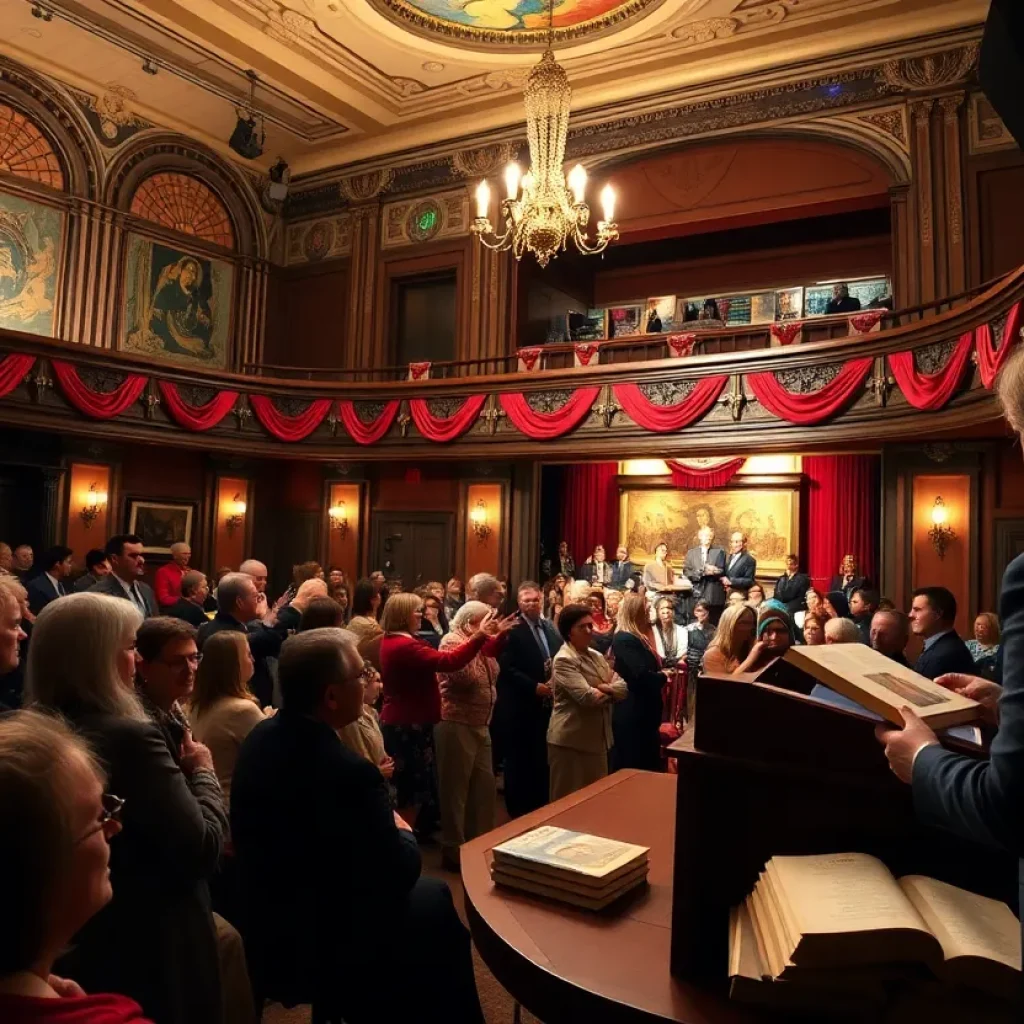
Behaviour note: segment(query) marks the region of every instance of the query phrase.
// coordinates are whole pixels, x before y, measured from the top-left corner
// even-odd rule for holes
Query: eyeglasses
[[[125,804],[125,800],[111,793],[104,793],[101,798],[102,810],[95,824],[83,835],[75,841],[75,845],[80,844],[101,830],[106,834],[111,834],[111,828],[113,824],[120,825],[122,810]]]

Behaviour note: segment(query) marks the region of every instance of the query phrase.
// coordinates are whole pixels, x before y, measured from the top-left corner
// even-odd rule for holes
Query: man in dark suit
[[[906,615],[895,609],[878,610],[872,617],[870,628],[870,645],[876,650],[903,666],[909,668],[909,663],[904,653],[909,637],[909,621]]]
[[[217,590],[217,611],[214,618],[200,627],[198,637],[200,652],[209,636],[225,630],[246,634],[255,665],[251,686],[253,693],[264,707],[273,704],[273,682],[267,659],[277,657],[286,634],[284,629],[266,626],[259,620],[260,596],[252,577],[244,573],[228,573],[220,580]]]
[[[833,286],[832,298],[827,302],[826,313],[830,315],[859,312],[863,306],[859,299],[850,295],[848,283],[838,283]]]
[[[506,807],[511,817],[517,817],[548,804],[549,782],[547,758],[547,731],[552,705],[552,691],[550,685],[552,659],[562,645],[562,639],[552,625],[541,617],[541,593],[538,585],[530,580],[519,584],[517,599],[521,622],[510,631],[504,648],[500,655],[495,716],[502,739]]]
[[[871,645],[871,629],[873,617],[878,608],[881,597],[878,592],[863,586],[852,593],[849,600],[849,605],[851,617],[861,634],[863,642],[867,645]]]
[[[43,571],[26,584],[30,611],[37,616],[45,606],[60,597],[67,596],[64,581],[72,573],[73,557],[72,549],[59,545],[46,550],[40,557],[39,564]]]
[[[708,606],[711,622],[717,623],[725,604],[725,591],[722,579],[725,572],[726,560],[726,553],[721,547],[713,546],[714,532],[708,525],[698,530],[698,546],[689,549],[685,557],[683,573],[693,584],[688,611],[691,617],[693,606],[702,599]]]
[[[206,575],[197,570],[189,570],[181,577],[180,588],[181,595],[178,601],[165,610],[166,615],[183,620],[198,628],[204,625],[209,621],[203,607],[209,591]]]
[[[730,538],[730,549],[726,564],[725,573],[722,579],[723,584],[731,590],[739,590],[745,593],[753,586],[756,576],[756,560],[747,550],[748,537],[740,531],[734,531]]]
[[[92,588],[104,577],[110,574],[111,568],[106,552],[102,549],[90,549],[86,555],[86,572],[74,581],[73,589],[76,593],[83,592]]]
[[[105,549],[112,571],[90,588],[90,592],[123,598],[132,601],[145,618],[159,614],[153,590],[140,579],[144,571],[145,562],[141,538],[135,535],[126,534],[112,537],[108,542]]]
[[[314,629],[287,639],[280,652],[279,671],[282,705],[279,713],[256,726],[242,744],[232,779],[231,826],[246,912],[246,951],[252,973],[278,998],[308,1001],[311,996],[351,1024],[397,1022],[429,1019],[484,1024],[474,980],[469,937],[456,912],[447,884],[437,879],[421,877],[420,849],[408,825],[392,811],[387,784],[376,766],[343,746],[336,731],[360,718],[364,691],[363,664],[350,635],[339,629]]]
[[[611,568],[606,559],[606,553],[603,545],[599,544],[595,546],[593,555],[587,559],[581,568],[578,577],[594,585],[607,585],[611,579]]]
[[[795,554],[789,554],[786,560],[786,572],[776,580],[774,598],[784,604],[791,615],[806,608],[806,595],[811,586],[811,581],[809,575],[799,571],[799,560]]]
[[[616,551],[616,560],[610,564],[610,574],[609,585],[610,589],[622,591],[635,589],[634,566],[629,558],[628,549],[624,546],[619,546]]]
[[[847,554],[842,557],[839,574],[832,577],[829,587],[829,592],[841,591],[846,597],[848,602],[854,591],[870,586],[870,582],[866,576],[858,574],[857,564],[853,555]]]
[[[913,592],[912,607],[909,616],[913,633],[924,641],[924,649],[913,667],[915,671],[931,680],[948,673],[974,673],[974,661],[965,643],[955,632],[954,625],[957,609],[955,596],[945,587],[924,587]]]

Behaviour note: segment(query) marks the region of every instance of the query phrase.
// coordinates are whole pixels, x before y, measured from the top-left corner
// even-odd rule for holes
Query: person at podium
[[[881,724],[876,731],[892,770],[904,782],[912,785],[916,814],[926,824],[944,828],[968,839],[1002,847],[1019,858],[1024,857],[1024,816],[1020,813],[1024,794],[1024,555],[1020,555],[1007,567],[1002,581],[999,614],[1004,627],[1003,640],[1004,661],[1003,690],[998,703],[999,727],[991,745],[989,759],[981,761],[943,749],[933,731],[909,708],[903,708],[904,729]],[[1006,364],[996,387],[1007,421],[1024,442],[1024,350],[1018,349]],[[938,683],[965,690],[971,676],[938,677]],[[1024,859],[1019,866],[1019,885],[1024,905]]]
[[[722,580],[726,564],[726,555],[724,549],[713,545],[714,532],[708,525],[698,530],[698,545],[688,550],[685,558],[683,573],[693,583],[692,599],[695,603],[701,599],[709,606],[712,624],[717,624],[725,604],[725,590]]]
[[[668,561],[669,553],[668,545],[663,541],[656,545],[654,561],[646,564],[643,574],[643,584],[651,595],[652,601],[656,601],[659,593],[671,586],[674,580],[674,573]]]

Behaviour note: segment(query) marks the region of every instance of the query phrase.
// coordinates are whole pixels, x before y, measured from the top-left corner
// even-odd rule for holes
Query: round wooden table
[[[679,1024],[738,1024],[757,1017],[720,996],[671,977],[669,969],[675,817],[675,776],[625,769],[537,811],[517,819],[461,847],[461,869],[471,933],[484,962],[514,998],[546,1024],[573,1022],[620,1024],[675,1022]],[[494,886],[490,877],[493,846],[544,823],[649,846],[649,886],[625,897],[615,908],[597,913]]]

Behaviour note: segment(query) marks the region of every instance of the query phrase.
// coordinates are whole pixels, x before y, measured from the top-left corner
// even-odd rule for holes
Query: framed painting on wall
[[[634,564],[642,566],[653,559],[656,546],[662,542],[668,543],[670,560],[680,565],[687,550],[698,545],[697,533],[703,526],[710,526],[715,534],[715,544],[727,548],[729,534],[740,529],[748,538],[748,549],[757,559],[759,576],[779,575],[785,571],[787,554],[799,550],[799,513],[800,475],[795,473],[791,479],[771,477],[771,485],[730,487],[706,491],[680,490],[666,483],[643,487],[624,486],[620,495],[620,534]],[[778,485],[779,479],[785,479],[785,485]]]
[[[139,536],[142,541],[144,554],[170,556],[171,544],[183,541],[191,546],[196,507],[195,503],[158,499],[147,499],[127,498],[127,532]]]
[[[0,328],[47,336],[55,335],[55,312],[64,226],[63,213],[49,206],[0,192]]]
[[[233,266],[227,261],[201,257],[132,233],[128,238],[125,268],[125,299],[121,346],[124,351],[173,362],[221,368],[226,366],[231,325]]]

